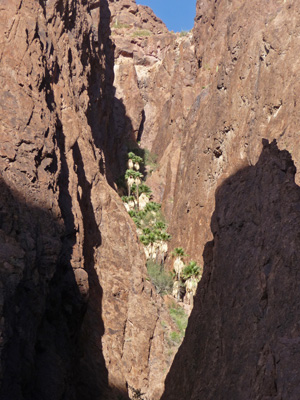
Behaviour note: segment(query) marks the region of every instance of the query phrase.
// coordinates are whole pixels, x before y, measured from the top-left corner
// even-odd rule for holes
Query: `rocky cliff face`
[[[145,258],[133,224],[116,192],[108,185],[119,163],[111,161],[122,148],[125,137],[111,136],[109,120],[114,97],[113,76],[113,47],[109,37],[110,12],[106,1],[15,1],[0,3],[1,37],[0,59],[1,101],[1,142],[0,153],[1,183],[0,227],[1,305],[1,399],[112,399],[116,393],[127,398],[127,385],[145,390],[157,397],[163,391],[161,371],[168,368],[168,357],[163,346],[164,336],[160,318],[169,318],[151,284],[146,279]]]
[[[112,37],[116,45],[116,65],[126,64],[131,72],[128,78],[118,80],[119,97],[123,98],[126,109],[139,110],[135,133],[143,145],[157,154],[159,166],[147,180],[155,189],[155,198],[163,201],[163,208],[171,224],[172,246],[181,246],[200,263],[205,243],[213,237],[208,226],[215,208],[215,191],[231,176],[242,188],[245,180],[252,182],[246,172],[235,175],[239,171],[256,164],[260,157],[262,138],[277,139],[278,148],[289,150],[297,167],[299,163],[299,147],[297,129],[299,115],[297,95],[299,61],[298,57],[299,15],[296,1],[273,1],[263,5],[260,1],[248,3],[239,0],[221,1],[198,1],[195,25],[192,34],[185,37],[162,33],[137,40],[123,30]],[[228,384],[242,367],[232,368],[239,356],[246,363],[243,354],[248,354],[241,334],[232,345],[245,350],[236,352],[238,356],[222,355],[222,346],[211,342],[206,338],[213,337],[214,325],[218,333],[223,321],[237,310],[223,308],[216,289],[213,295],[204,295],[210,288],[208,278],[213,272],[225,290],[240,287],[247,293],[248,279],[257,295],[249,307],[263,309],[265,300],[264,283],[257,292],[257,279],[267,280],[259,271],[253,283],[246,270],[239,285],[240,271],[218,275],[214,266],[212,273],[208,271],[205,275],[198,307],[191,316],[188,336],[172,369],[164,398],[227,398],[218,391],[225,387],[233,398],[280,398],[297,398],[296,383],[290,383],[290,389],[281,388],[276,392],[277,379],[281,382],[288,378],[275,377],[272,344],[268,343],[262,352],[252,343],[251,335],[247,336],[251,344],[250,356],[261,360],[257,369],[259,378],[251,378],[255,388],[251,391],[243,374],[235,392]],[[258,172],[268,179],[274,179],[282,173],[275,167],[285,156],[269,148],[252,171],[262,171],[262,163],[267,172]],[[210,249],[212,245],[207,246],[205,264],[232,269],[225,261],[223,267],[220,260],[239,256],[226,240],[227,249],[222,247],[222,252],[214,245],[220,255],[216,262]],[[239,214],[240,221],[228,230],[233,244],[245,223]],[[267,321],[261,337],[272,336],[273,322]],[[203,348],[198,343],[202,322],[205,327]],[[268,230],[262,229],[268,223],[261,217],[259,225],[268,242]],[[260,267],[259,258],[265,259],[262,251],[252,263]],[[207,383],[212,379],[215,383],[211,395]],[[248,256],[240,245],[239,250],[246,263]],[[198,363],[197,357],[205,357],[203,369]],[[149,50],[149,44],[157,43],[156,51]],[[279,319],[285,320],[285,311],[281,308]],[[242,393],[242,380],[246,387],[247,396]],[[131,98],[126,86],[135,89]],[[270,186],[270,193],[264,192],[267,199],[273,196]],[[279,330],[273,343],[281,340]],[[276,281],[283,273],[276,269]],[[189,364],[188,357],[192,353],[196,355]],[[222,380],[219,362],[226,377]],[[247,211],[247,195],[242,201]],[[182,367],[188,365],[182,380]],[[296,297],[295,288],[291,282],[290,288]],[[249,363],[252,374],[254,363],[252,359]],[[218,386],[214,373],[223,384]],[[251,196],[248,203],[251,210],[253,204]],[[214,324],[205,329],[211,318]],[[254,337],[256,328],[250,327]],[[270,313],[276,314],[276,305]],[[297,184],[299,180],[297,172],[295,177]],[[258,245],[251,242],[249,248]],[[205,307],[212,310],[206,314]],[[262,381],[267,385],[264,391]],[[229,197],[239,210],[236,202]],[[244,241],[249,241],[245,233]],[[232,320],[233,327],[238,322]]]
[[[299,115],[297,94],[299,62],[298,58],[299,14],[296,1],[246,2],[240,0],[198,1],[194,32],[183,35],[170,33],[149,8],[136,5],[135,1],[2,0],[0,6],[0,89],[0,159],[1,181],[0,203],[1,343],[1,399],[112,399],[117,395],[127,398],[128,387],[140,389],[152,400],[159,398],[163,389],[163,377],[170,365],[162,322],[169,318],[161,300],[146,279],[145,258],[133,224],[115,191],[115,178],[124,172],[128,146],[137,140],[158,156],[158,166],[147,179],[171,224],[172,246],[183,246],[194,259],[201,263],[203,246],[212,236],[209,227],[216,189],[220,186],[213,225],[214,242],[206,246],[204,279],[199,289],[187,336],[168,378],[165,398],[224,398],[223,388],[233,398],[243,398],[243,387],[248,398],[298,398],[294,348],[297,341],[297,292],[297,247],[293,225],[297,219],[298,188],[293,183],[294,168],[287,154],[279,152],[274,145],[266,145],[261,158],[261,138],[277,139],[279,148],[288,148],[298,167],[300,157],[297,130]],[[292,314],[281,306],[285,298],[285,287]],[[245,364],[250,366],[244,374],[236,374]],[[284,241],[278,232],[287,232]],[[231,386],[237,375],[236,390]],[[197,361],[202,356],[204,368]]]
[[[261,2],[223,1],[216,2],[206,1],[198,1],[196,18],[193,33],[197,70],[194,102],[184,125],[180,160],[176,182],[172,215],[174,237],[180,243],[186,243],[186,247],[191,254],[200,253],[199,249],[210,237],[208,226],[214,207],[214,194],[216,189],[226,178],[247,165],[254,165],[259,157],[262,138],[277,139],[279,147],[290,151],[297,167],[299,163],[299,148],[297,126],[299,117],[297,95],[298,80],[297,71],[299,65],[298,52],[299,14],[296,10],[297,1],[273,1],[264,7]]]
[[[204,253],[204,275],[199,286],[185,339],[176,357],[166,381],[166,391],[162,399],[284,399],[299,399],[299,354],[297,350],[299,338],[298,310],[299,306],[299,249],[298,228],[300,189],[295,183],[295,167],[288,152],[278,150],[275,142],[269,144],[265,139],[262,153],[256,165],[245,167],[229,178],[220,186],[216,194],[216,206],[211,225],[214,240],[206,245]]]
[[[134,115],[138,119],[134,131],[143,145],[158,155],[159,166],[148,181],[155,189],[156,198],[163,201],[163,208],[169,220],[174,222],[170,228],[173,234],[173,245],[183,245],[200,263],[201,249],[210,238],[209,223],[214,207],[214,192],[223,180],[244,166],[255,164],[259,156],[262,138],[277,139],[280,148],[286,148],[291,152],[297,167],[299,162],[297,126],[299,116],[297,96],[298,42],[299,16],[296,1],[272,1],[265,7],[259,2],[248,4],[239,0],[214,2],[206,1],[197,2],[194,30],[186,36],[162,33],[139,39],[133,38],[129,26],[113,35],[112,39],[116,44],[116,75],[117,97],[122,98],[129,116],[132,109],[137,111]],[[124,64],[130,73],[124,78]],[[126,87],[132,89],[132,96]]]

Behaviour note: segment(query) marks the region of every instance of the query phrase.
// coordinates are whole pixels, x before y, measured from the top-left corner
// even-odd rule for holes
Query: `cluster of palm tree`
[[[191,301],[191,299],[195,293],[197,285],[201,277],[202,268],[193,260],[186,264],[185,265],[184,259],[188,256],[182,247],[178,247],[173,250],[172,255],[175,259],[173,265],[173,276],[175,280],[173,294],[178,300],[184,297],[186,293],[190,297],[188,301]]]
[[[125,177],[126,182],[127,180],[128,192],[128,196],[132,195],[131,194],[131,189],[134,184],[135,184],[136,188],[135,189],[135,193],[137,201],[138,203],[139,195],[139,186],[142,182],[143,175],[140,171],[139,173],[140,167],[140,165],[143,161],[143,159],[132,152],[128,152],[128,169],[126,170]]]

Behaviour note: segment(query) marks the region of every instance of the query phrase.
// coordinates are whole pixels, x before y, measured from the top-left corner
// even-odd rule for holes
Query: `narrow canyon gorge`
[[[174,34],[147,6],[137,5],[135,0],[0,0],[0,400],[300,400],[300,279],[299,275],[300,239],[297,226],[300,219],[300,140],[298,136],[300,75],[300,9],[296,0],[197,0],[193,30]],[[160,290],[150,274],[150,266],[156,250],[174,289]],[[197,279],[182,273],[183,259],[193,268]],[[150,217],[155,219],[157,240],[152,238]],[[197,283],[197,290],[189,289],[187,282]]]

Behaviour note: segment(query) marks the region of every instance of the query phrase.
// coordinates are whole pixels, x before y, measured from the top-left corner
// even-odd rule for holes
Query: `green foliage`
[[[127,181],[129,177],[131,177],[135,179],[138,178],[142,179],[143,175],[138,171],[132,170],[133,169],[130,169],[126,170],[125,174],[125,178]]]
[[[187,255],[182,247],[176,247],[171,254],[173,255],[171,256],[178,257],[182,258],[186,256],[187,256]]]
[[[143,230],[143,234],[140,237],[140,241],[146,246],[157,241],[168,241],[172,238],[166,231],[167,225],[161,212],[161,204],[151,201],[149,201],[143,210],[138,210],[138,205],[134,210],[130,210],[129,214],[138,228]],[[131,186],[129,194],[133,194],[135,196],[123,196],[122,200],[127,203],[135,199],[139,194],[144,193],[150,197],[151,195],[151,189],[145,183],[141,182],[138,186],[134,182]],[[130,159],[134,162],[143,163],[143,159],[147,159],[147,162],[152,162],[155,157],[149,152],[139,148],[136,148],[128,153],[128,159]],[[140,172],[133,169],[127,169],[125,173],[124,180],[140,178],[141,181],[144,176]]]
[[[150,197],[152,192],[149,186],[148,186],[143,183],[142,182],[139,186],[139,194],[140,196],[143,192],[144,193],[149,197]],[[137,190],[136,184],[133,184],[131,190],[131,192],[135,194],[136,192],[136,188]]]
[[[183,269],[182,274],[183,279],[186,280],[193,276],[197,278],[200,274],[200,268],[195,261],[192,261]]]
[[[134,37],[147,37],[152,35],[150,31],[146,30],[139,30],[135,31],[132,35]]]
[[[184,31],[184,30],[180,32],[180,37],[184,37],[188,35],[189,33],[189,31]]]
[[[131,201],[134,201],[135,200],[134,196],[122,196],[121,198],[123,202],[128,203]]]
[[[164,241],[170,241],[171,239],[171,235],[166,232],[162,232],[161,235],[161,240]]]
[[[162,221],[159,221],[155,223],[155,229],[159,229],[162,230],[166,229],[166,223]]]
[[[140,164],[143,163],[143,158],[137,155],[133,152],[129,152],[128,155],[128,159],[130,159],[134,162],[132,163],[136,163],[136,162]]]
[[[153,202],[149,202],[143,211],[144,212],[139,212],[141,226],[143,226],[143,233],[140,237],[140,241],[146,246],[153,243],[157,241],[169,241],[172,237],[166,231],[167,226],[162,215],[160,211],[160,204]]]
[[[161,208],[161,204],[154,202],[150,201],[146,206],[144,210],[147,212],[148,211],[155,211],[153,212],[160,210]]]
[[[132,210],[131,210],[127,213],[129,214],[131,218],[137,218],[137,215],[136,211]]]
[[[172,331],[170,335],[170,339],[173,343],[178,345],[178,343],[179,345],[182,339],[182,335],[179,333],[175,331]]]
[[[188,317],[184,310],[184,309],[174,302],[172,306],[170,307],[169,312],[171,317],[175,323],[182,336],[184,335],[186,327],[187,327],[188,319]]]
[[[136,217],[132,217],[132,219],[135,224],[137,228],[141,228],[142,227],[141,224],[140,220]]]
[[[140,241],[146,246],[150,244],[152,244],[156,242],[157,241],[157,237],[154,232],[150,232],[149,234],[145,235],[141,235],[140,237]]]
[[[131,25],[123,23],[119,23],[117,20],[112,26],[112,28],[117,29],[127,28],[126,29],[130,28],[130,26]]]
[[[139,185],[139,194],[145,193],[149,198],[150,196],[152,192],[152,191],[149,186],[145,185],[147,184],[141,183],[143,184]],[[135,190],[134,188],[131,190]]]
[[[173,281],[170,273],[169,273],[165,271],[163,266],[157,264],[151,260],[147,260],[147,268],[148,274],[151,280],[151,281],[155,287],[157,292],[160,294],[166,294],[171,293],[173,286]]]
[[[168,326],[168,325],[165,321],[161,321],[161,325],[165,330]]]

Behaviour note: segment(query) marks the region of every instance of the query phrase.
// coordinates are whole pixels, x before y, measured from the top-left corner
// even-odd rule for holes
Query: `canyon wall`
[[[228,1],[198,1],[196,18],[193,33],[197,68],[197,79],[198,84],[195,101],[187,118],[184,130],[182,152],[177,175],[172,216],[173,226],[173,233],[178,243],[184,243],[189,252],[197,254],[210,237],[209,226],[210,217],[214,209],[214,194],[216,189],[226,178],[245,166],[255,164],[260,154],[262,138],[277,139],[279,147],[290,151],[297,167],[299,163],[299,140],[298,136],[299,104],[297,97],[299,82],[298,76],[299,66],[298,50],[299,14],[296,1],[274,1],[264,4],[260,2]]]
[[[153,33],[147,37],[135,36],[135,25],[128,23],[122,13],[123,29],[113,29],[112,40],[116,46],[115,59],[117,97],[121,99],[129,115],[134,114],[136,121],[134,131],[142,146],[147,148],[158,156],[158,166],[148,178],[149,185],[153,187],[155,199],[163,202],[163,209],[171,224],[170,229],[173,236],[171,247],[183,246],[191,256],[201,263],[203,244],[212,237],[209,228],[211,214],[214,209],[214,194],[217,187],[229,176],[245,166],[255,164],[261,151],[261,138],[277,139],[279,147],[290,151],[297,167],[300,157],[297,130],[299,115],[297,96],[299,83],[298,75],[299,65],[298,51],[299,17],[297,2],[290,0],[273,0],[264,5],[258,1],[248,3],[238,0],[214,2],[208,0],[197,2],[195,24],[192,31],[175,34],[161,30]]]
[[[300,16],[297,2],[292,0],[274,0],[264,3],[257,1],[223,0],[216,2],[208,0],[197,2],[195,25],[191,33],[175,34],[162,32],[148,37],[133,38],[131,25],[120,27],[111,38],[116,44],[116,57],[117,73],[125,65],[130,74],[116,73],[117,96],[123,99],[125,108],[138,110],[138,119],[134,133],[142,144],[158,156],[158,164],[146,180],[154,190],[155,199],[163,202],[163,209],[170,223],[169,229],[173,237],[170,247],[181,246],[197,261],[204,264],[204,277],[199,287],[185,340],[176,358],[166,383],[166,391],[162,399],[295,398],[299,397],[296,367],[298,359],[293,349],[298,339],[297,316],[297,245],[293,235],[298,236],[296,223],[299,191],[292,179],[299,183],[299,177],[287,153],[279,151],[274,143],[270,146],[266,144],[262,154],[262,139],[277,140],[278,148],[289,150],[298,169],[300,160],[298,130],[299,118],[299,42]],[[294,234],[284,233],[293,229]],[[210,223],[213,212],[212,229]]]
[[[1,115],[0,169],[1,173],[0,212],[1,322],[1,399],[52,399],[113,399],[116,395],[128,398],[128,388],[140,389],[157,398],[163,391],[163,375],[169,367],[170,358],[164,346],[165,340],[161,319],[167,321],[171,319],[150,282],[146,280],[145,257],[134,226],[115,190],[111,187],[114,173],[120,169],[119,160],[127,139],[125,134],[113,135],[110,120],[111,110],[116,103],[113,79],[114,47],[110,39],[110,12],[107,1],[36,0],[2,0],[0,4],[1,45],[0,49]],[[119,108],[125,107],[119,101]]]
[[[264,139],[264,147],[257,163],[242,169],[224,181],[216,192],[216,206],[211,223],[213,241],[207,243],[204,252],[204,275],[199,285],[184,341],[176,356],[166,381],[166,390],[161,400],[194,399],[299,399],[299,374],[298,367],[300,360],[298,348],[299,338],[299,241],[299,217],[300,188],[295,183],[295,166],[288,151],[279,151],[275,141],[270,144]]]
[[[244,2],[240,0],[198,1],[194,31],[180,34],[171,33],[148,7],[136,5],[134,0],[107,1],[79,0],[1,0],[0,5],[1,46],[0,51],[0,136],[0,198],[1,398],[19,400],[46,399],[111,399],[132,396],[131,388],[140,389],[152,400],[158,400],[163,390],[163,378],[171,364],[163,322],[172,323],[161,299],[147,279],[144,254],[133,224],[116,192],[116,178],[124,173],[128,148],[139,142],[157,156],[157,164],[147,171],[147,181],[153,189],[154,199],[162,203],[172,236],[170,248],[181,246],[201,265],[204,246],[204,277],[199,287],[186,338],[168,376],[164,399],[191,398],[275,398],[298,399],[296,366],[297,322],[297,227],[299,192],[293,181],[295,170],[289,155],[266,143],[261,155],[262,139],[277,140],[279,149],[288,149],[298,167],[300,158],[297,130],[299,115],[298,89],[300,16],[296,1],[282,0]],[[210,229],[216,191],[216,208]]]

